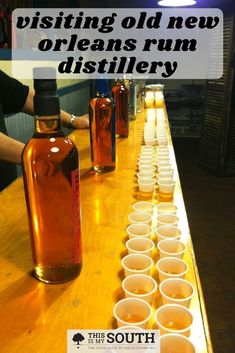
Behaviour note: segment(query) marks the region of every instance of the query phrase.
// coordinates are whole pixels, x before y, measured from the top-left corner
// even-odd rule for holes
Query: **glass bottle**
[[[130,120],[135,120],[136,118],[137,111],[136,104],[137,106],[136,87],[136,80],[135,82],[132,78],[130,81],[130,88],[129,90],[130,94],[129,98],[130,104],[129,102],[130,116]]]
[[[117,80],[116,84],[112,87],[112,92],[116,106],[116,134],[120,137],[128,137],[129,133],[129,126],[128,105],[128,99],[129,91],[121,80]]]
[[[22,153],[23,175],[30,233],[34,266],[34,275],[40,280],[47,283],[61,283],[75,278],[81,270],[81,239],[79,163],[77,148],[69,138],[65,137],[61,129],[60,108],[55,79],[34,79],[35,94],[34,99],[35,123],[35,130],[33,136],[26,145]],[[38,67],[34,72],[34,77],[40,75]],[[52,70],[44,68],[44,72]]]
[[[89,107],[90,136],[91,152],[91,157],[93,169],[97,172],[106,172],[111,171],[115,169],[116,149],[116,138],[115,133],[116,129],[115,112],[115,108],[114,101],[109,96],[109,81],[105,79],[97,79],[96,82],[96,98],[91,99]]]

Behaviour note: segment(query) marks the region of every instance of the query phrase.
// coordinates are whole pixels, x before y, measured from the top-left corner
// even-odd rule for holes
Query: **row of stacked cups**
[[[140,194],[147,194],[153,200],[154,191],[158,191],[158,203],[151,201],[140,201],[132,205],[134,211],[128,215],[129,224],[127,228],[128,239],[126,243],[128,254],[121,259],[125,277],[122,283],[122,288],[126,298],[117,302],[114,308],[114,313],[118,327],[133,327],[141,329],[156,328],[160,329],[160,339],[161,353],[166,353],[170,351],[174,353],[196,353],[195,347],[189,339],[191,327],[193,323],[193,316],[189,308],[195,292],[194,285],[184,278],[188,271],[188,264],[183,259],[186,247],[181,238],[181,231],[178,225],[177,206],[173,203],[175,185],[174,174],[174,169],[171,162],[167,129],[165,114],[163,109],[148,110],[147,120],[144,127],[143,142],[138,161],[138,171],[137,175]],[[153,320],[153,309],[157,309],[155,314]]]

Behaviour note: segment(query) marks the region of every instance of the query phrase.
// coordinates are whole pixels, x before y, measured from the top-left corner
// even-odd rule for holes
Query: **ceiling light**
[[[160,0],[159,2],[158,0],[158,5],[163,6],[174,7],[189,6],[194,5],[196,4],[196,0]]]

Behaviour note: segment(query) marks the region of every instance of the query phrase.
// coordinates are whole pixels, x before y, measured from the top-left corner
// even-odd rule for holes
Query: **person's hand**
[[[76,129],[84,129],[89,128],[89,119],[88,114],[87,114],[80,116],[76,116],[73,122],[73,127]]]

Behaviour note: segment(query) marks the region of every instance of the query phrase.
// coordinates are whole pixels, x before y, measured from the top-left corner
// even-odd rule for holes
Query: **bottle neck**
[[[44,116],[40,116],[36,115],[35,118],[35,134],[38,135],[48,135],[59,134],[63,135],[62,131],[61,130],[61,120],[59,115]]]

